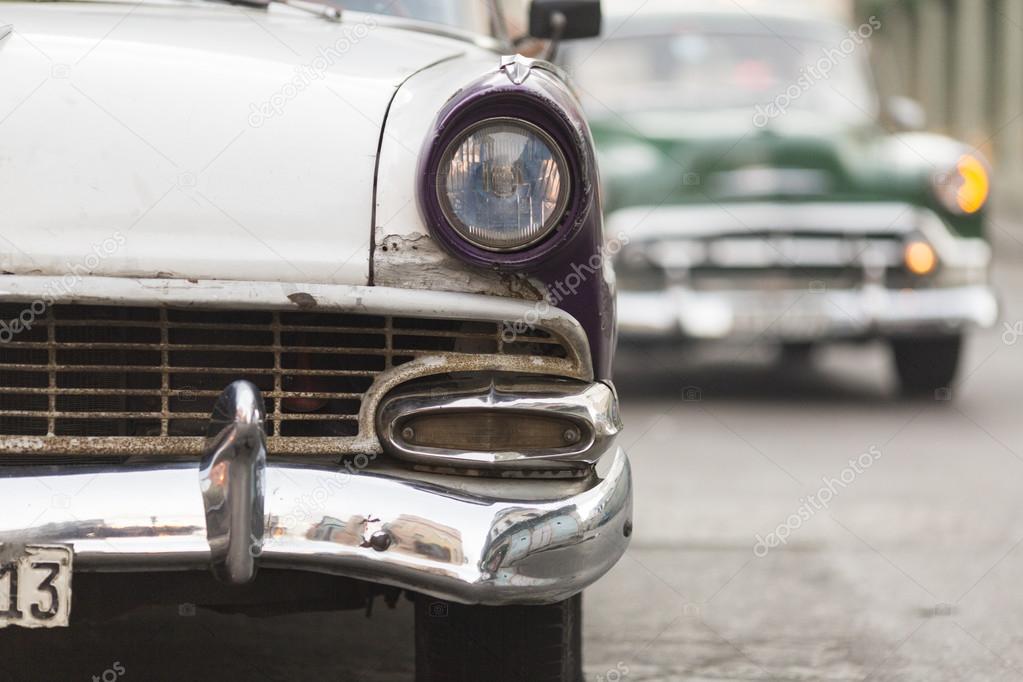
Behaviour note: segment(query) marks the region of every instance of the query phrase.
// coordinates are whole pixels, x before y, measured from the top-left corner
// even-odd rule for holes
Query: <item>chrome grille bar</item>
[[[56,381],[57,372],[55,332],[55,327],[52,308],[46,311],[48,347],[48,360],[47,364],[48,382],[48,404],[47,427],[47,436],[55,436],[56,390],[57,386]]]
[[[161,406],[160,437],[167,437],[169,433],[170,395],[169,372],[163,370],[169,366],[169,352],[167,348],[169,342],[167,313],[166,309],[161,308],[159,312],[160,318],[161,372]]]

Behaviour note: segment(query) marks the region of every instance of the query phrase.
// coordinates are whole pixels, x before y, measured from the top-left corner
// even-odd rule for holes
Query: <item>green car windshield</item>
[[[773,34],[682,33],[667,35],[639,35],[567,46],[563,61],[574,77],[584,99],[590,99],[595,115],[602,106],[617,111],[684,110],[708,111],[778,106],[823,114],[843,120],[860,120],[875,117],[878,107],[869,71],[861,55],[805,39],[785,38]]]

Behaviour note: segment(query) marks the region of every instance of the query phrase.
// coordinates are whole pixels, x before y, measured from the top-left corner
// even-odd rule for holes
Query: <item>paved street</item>
[[[661,395],[640,397],[627,387],[630,436],[639,493],[635,543],[627,559],[590,598],[589,661],[593,675],[620,664],[628,668],[630,680],[688,679],[990,680],[1023,678],[1019,576],[1023,570],[1023,507],[1019,493],[1023,484],[1023,425],[1019,395],[1023,369],[1023,347],[1006,345],[998,333],[975,339],[955,402],[894,400],[885,355],[874,348],[829,353],[819,373],[796,377],[775,370],[708,369],[682,377],[664,376],[648,381]],[[825,479],[838,479],[850,460],[874,448],[881,456],[844,486],[832,483],[833,499],[819,511],[802,501],[812,494],[824,501]],[[756,534],[765,536],[781,524],[793,526],[787,544],[759,558],[753,552]],[[1020,271],[1002,273],[1003,291],[1019,291]],[[681,386],[700,386],[702,401],[686,402],[679,396]],[[1020,311],[1011,300],[1007,319],[1020,319]],[[793,517],[802,507],[810,518]]]
[[[648,357],[623,357],[622,369],[634,370],[620,383],[628,429],[624,437],[636,472],[636,531],[630,552],[614,571],[587,594],[587,680],[1003,680],[1023,679],[1023,403],[1023,337],[1014,345],[1001,328],[974,339],[953,401],[904,402],[895,398],[886,355],[877,348],[839,349],[823,355],[817,369],[781,368],[740,348],[741,364],[719,359],[698,368],[666,370]],[[371,620],[358,613],[256,619],[204,614],[183,618],[174,610],[151,611],[97,627],[54,633],[5,633],[0,639],[0,679],[115,679],[117,663],[128,679],[262,679],[409,680],[412,668],[411,610],[406,604],[390,612],[379,602]],[[1004,321],[1023,320],[1023,265],[1015,245],[996,274],[1007,305]],[[787,534],[785,545],[754,549],[756,535]],[[854,471],[848,460],[870,462]]]
[[[1018,586],[1023,567],[1023,407],[1023,342],[1013,345],[1002,329],[974,338],[954,401],[903,402],[895,398],[886,355],[877,348],[838,349],[824,356],[817,371],[799,373],[763,365],[739,368],[722,364],[692,372],[658,372],[621,384],[628,418],[628,442],[637,478],[636,536],[628,558],[589,596],[588,667],[592,677],[621,665],[630,680],[775,679],[882,680],[1006,680],[1023,678],[1023,597]],[[996,277],[1006,300],[1005,321],[1023,320],[1023,268],[1003,260]],[[766,536],[782,523],[793,527],[785,546],[754,555],[755,535]],[[874,451],[880,455],[857,475],[847,460]],[[831,482],[835,493],[826,507],[807,498],[827,499],[825,479],[840,479],[845,468],[849,485]]]

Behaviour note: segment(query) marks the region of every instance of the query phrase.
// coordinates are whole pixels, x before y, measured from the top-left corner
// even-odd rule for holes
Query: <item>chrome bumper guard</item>
[[[611,448],[586,480],[495,480],[416,474],[361,455],[345,465],[267,463],[263,403],[256,387],[239,381],[228,388],[217,402],[201,465],[186,464],[125,466],[114,470],[67,467],[0,468],[0,544],[68,544],[75,550],[75,571],[124,572],[211,568],[225,583],[247,583],[259,567],[294,569],[333,574],[396,586],[463,603],[500,604],[550,603],[577,593],[609,570],[624,553],[631,530],[631,476],[627,457],[620,448]]]

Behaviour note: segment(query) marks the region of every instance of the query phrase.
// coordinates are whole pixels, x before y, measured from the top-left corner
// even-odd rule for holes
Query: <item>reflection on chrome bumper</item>
[[[782,341],[853,338],[874,335],[950,332],[972,327],[990,327],[998,321],[998,303],[991,289],[981,285],[939,289],[895,290],[869,285],[856,290],[748,291],[697,291],[681,288],[652,292],[619,291],[619,323],[621,336],[634,338],[755,339]]]
[[[397,586],[460,602],[493,604],[553,602],[577,593],[609,570],[625,550],[631,515],[631,479],[627,456],[618,448],[604,457],[592,478],[582,481],[471,480],[438,476],[411,479],[405,470],[386,468],[377,460],[365,468],[270,463],[265,467],[265,535],[251,548],[255,565],[329,573]],[[209,568],[216,558],[210,548],[217,535],[209,532],[197,465],[180,464],[169,466],[95,470],[49,467],[0,470],[0,543],[56,543],[73,545],[76,571],[146,571]],[[239,529],[245,524],[220,524]]]

